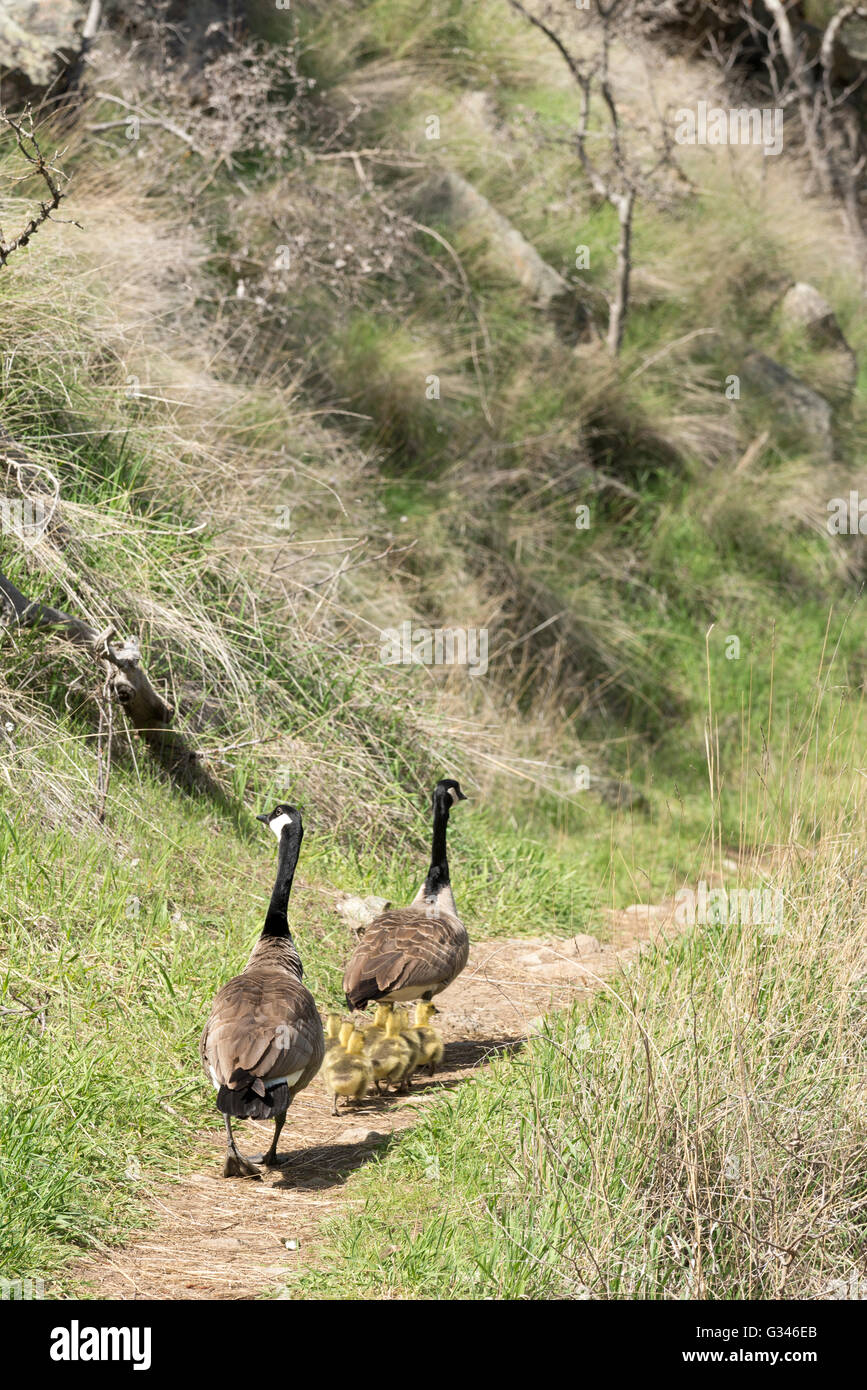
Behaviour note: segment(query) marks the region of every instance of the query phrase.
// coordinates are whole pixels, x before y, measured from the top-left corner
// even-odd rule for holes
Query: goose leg
[[[275,1116],[275,1124],[274,1133],[271,1145],[267,1152],[263,1157],[261,1161],[265,1166],[272,1167],[277,1167],[281,1166],[277,1160],[277,1148],[278,1140],[284,1125],[286,1116],[286,1112]]]
[[[224,1114],[224,1119],[227,1136],[227,1145],[226,1156],[223,1169],[223,1176],[227,1178],[234,1177],[245,1177],[260,1178],[259,1174],[251,1161],[244,1157],[237,1148],[231,1126],[231,1120],[228,1114]]]
[[[266,1153],[250,1157],[250,1162],[252,1163],[269,1167],[276,1167],[283,1166],[276,1161],[277,1145],[279,1137],[285,1122],[286,1112],[275,1116],[275,1128],[271,1145]]]

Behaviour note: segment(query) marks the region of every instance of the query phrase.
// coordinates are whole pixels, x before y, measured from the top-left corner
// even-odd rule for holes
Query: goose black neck
[[[298,817],[291,825],[284,827],[280,836],[276,879],[261,936],[290,936],[286,911],[303,836],[303,828]]]
[[[449,805],[441,798],[437,796],[434,800],[433,815],[433,830],[430,868],[424,886],[424,894],[425,898],[436,897],[440,889],[449,884],[450,880],[446,848],[446,835],[449,816]]]

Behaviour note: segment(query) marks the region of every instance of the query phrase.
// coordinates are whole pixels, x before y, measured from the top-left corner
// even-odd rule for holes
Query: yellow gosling
[[[419,1065],[427,1067],[429,1074],[433,1076],[437,1068],[442,1062],[444,1054],[444,1042],[438,1031],[428,1024],[436,1010],[432,1002],[420,1000],[416,1003],[414,1032],[421,1047],[422,1059]]]
[[[339,1043],[341,1048],[346,1051],[355,1031],[355,1027],[352,1020],[348,1020],[341,1023],[339,1034]]]
[[[399,1088],[403,1083],[405,1074],[412,1061],[412,1050],[408,1042],[401,1036],[398,1016],[391,1011],[386,1021],[384,1038],[375,1045],[369,1054],[374,1081],[379,1091],[382,1083]]]
[[[401,1037],[408,1043],[411,1051],[411,1058],[409,1066],[404,1076],[404,1082],[407,1089],[409,1088],[411,1075],[423,1063],[423,1051],[420,1041],[415,1034],[415,1029],[410,1024],[407,1010],[402,1007],[396,1011],[397,1013]]]
[[[332,1115],[338,1115],[337,1099],[340,1095],[348,1100],[361,1100],[366,1093],[371,1079],[371,1066],[363,1052],[364,1036],[350,1025],[351,1035],[347,1038],[345,1050],[341,1045],[327,1053],[322,1069],[332,1097]]]
[[[328,1013],[326,1017],[325,1038],[325,1045],[326,1051],[330,1051],[334,1047],[339,1044],[339,1037],[341,1022],[340,1016],[335,1013]]]
[[[372,1023],[368,1025],[364,1033],[364,1044],[365,1052],[369,1055],[376,1046],[384,1039],[387,1019],[392,1011],[390,1006],[379,1002],[376,1006]]]

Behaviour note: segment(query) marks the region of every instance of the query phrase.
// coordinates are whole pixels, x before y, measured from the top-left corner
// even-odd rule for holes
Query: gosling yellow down
[[[423,1062],[423,1051],[421,1043],[414,1028],[410,1026],[408,1013],[405,1008],[399,1008],[397,1013],[401,1037],[408,1043],[411,1051],[410,1062],[404,1077],[407,1088],[410,1083],[410,1077]]]
[[[328,1013],[326,1017],[325,1038],[325,1046],[326,1052],[331,1051],[334,1047],[339,1045],[341,1022],[340,1016],[335,1013]]]
[[[363,1053],[364,1035],[349,1024],[350,1033],[344,1046],[343,1039],[346,1033],[341,1029],[341,1041],[326,1054],[322,1070],[332,1097],[332,1115],[338,1115],[337,1101],[339,1095],[349,1100],[361,1100],[366,1093],[371,1079],[371,1065]]]
[[[387,1017],[384,1038],[373,1046],[369,1054],[373,1078],[379,1091],[383,1082],[398,1089],[403,1086],[406,1075],[412,1064],[413,1051],[408,1041],[400,1035],[400,1017],[392,1011]]]
[[[426,1066],[430,1075],[433,1076],[437,1068],[442,1062],[444,1054],[444,1043],[440,1033],[428,1023],[432,1015],[436,1010],[432,1002],[419,1000],[416,1005],[415,1014],[415,1026],[412,1031],[418,1042],[421,1052],[420,1066]]]

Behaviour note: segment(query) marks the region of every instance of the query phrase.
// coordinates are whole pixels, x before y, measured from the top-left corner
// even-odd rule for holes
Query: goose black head
[[[443,806],[446,810],[460,801],[467,799],[466,795],[462,792],[459,783],[453,779],[446,778],[439,781],[436,785],[433,795],[434,804]]]
[[[301,820],[301,815],[298,809],[294,806],[279,802],[271,812],[261,814],[256,817],[262,823],[268,825],[279,841],[283,829]]]

